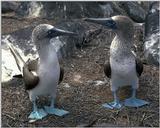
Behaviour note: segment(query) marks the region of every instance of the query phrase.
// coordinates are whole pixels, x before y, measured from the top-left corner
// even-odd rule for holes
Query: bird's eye
[[[47,33],[49,34],[47,35],[49,35],[53,32],[49,30]]]
[[[109,25],[115,25],[115,22],[113,20],[109,20],[107,23]]]
[[[47,37],[52,37],[53,32],[50,30],[47,32]]]
[[[112,20],[108,20],[106,24],[106,26],[111,27],[109,28],[116,29],[117,28],[116,23],[116,22]]]

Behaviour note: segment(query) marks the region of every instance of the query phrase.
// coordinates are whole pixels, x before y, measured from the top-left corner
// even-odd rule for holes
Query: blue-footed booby
[[[86,21],[95,23],[100,24],[113,31],[116,35],[113,40],[110,47],[110,58],[105,63],[104,67],[104,71],[107,77],[111,78],[110,82],[111,84],[111,91],[113,92],[114,100],[113,102],[103,104],[103,106],[111,109],[116,108],[118,109],[122,107],[122,103],[119,99],[117,95],[117,91],[119,87],[127,85],[131,85],[132,89],[132,96],[124,101],[124,106],[137,107],[142,106],[149,103],[145,101],[140,99],[136,99],[136,90],[138,89],[139,83],[139,77],[143,71],[143,65],[141,61],[132,53],[131,48],[133,44],[134,40],[133,38],[134,36],[134,26],[136,26],[137,26],[137,23],[134,24],[134,23],[130,18],[126,16],[122,16],[118,15],[119,16],[115,16],[108,18],[88,18],[84,20]]]
[[[39,57],[35,60],[28,60],[26,63],[23,59],[12,44],[8,44],[9,48],[15,59],[18,67],[22,74],[24,81],[26,90],[28,91],[30,100],[33,104],[33,111],[29,116],[30,119],[32,119],[36,120],[41,119],[47,115],[48,114],[54,114],[58,116],[62,116],[68,113],[69,112],[62,109],[59,109],[54,107],[54,101],[55,101],[57,85],[62,81],[63,77],[63,68],[60,68],[59,62],[58,59],[54,45],[50,43],[50,39],[59,36],[71,36],[76,35],[75,33],[63,30],[58,29],[51,25],[47,24],[41,24],[34,28],[34,29],[32,33],[32,40],[35,45],[38,52]],[[48,94],[51,98],[51,102],[50,106],[45,106],[44,109],[38,109],[36,102],[36,98],[39,96],[43,96]]]

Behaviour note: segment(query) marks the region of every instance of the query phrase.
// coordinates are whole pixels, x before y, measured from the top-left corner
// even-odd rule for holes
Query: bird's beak
[[[68,31],[56,28],[53,28],[49,30],[47,34],[47,36],[51,37],[51,38],[59,36],[75,36],[79,35],[73,32]]]
[[[104,26],[107,26],[108,28],[115,29],[117,28],[116,23],[112,18],[87,18],[83,20],[85,21],[95,23],[100,24]]]

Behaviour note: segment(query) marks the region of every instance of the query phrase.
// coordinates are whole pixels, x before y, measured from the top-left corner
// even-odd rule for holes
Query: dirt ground
[[[63,117],[58,117],[53,115],[49,115],[43,119],[32,123],[28,123],[28,116],[32,110],[32,105],[30,101],[27,93],[24,88],[24,84],[22,79],[14,78],[13,80],[6,83],[2,83],[2,127],[59,127],[92,126],[132,126],[159,127],[159,75],[158,68],[148,65],[144,65],[144,71],[140,79],[140,87],[136,96],[150,102],[150,104],[139,108],[132,108],[124,107],[119,110],[111,110],[103,108],[102,105],[103,103],[112,101],[113,99],[110,89],[109,80],[110,79],[106,78],[103,72],[103,65],[105,58],[108,58],[109,53],[108,44],[101,45],[101,42],[95,39],[87,46],[82,48],[82,50],[77,49],[77,51],[71,58],[64,60],[63,65],[65,70],[65,74],[63,82],[58,86],[56,102],[56,106],[59,108],[62,108],[69,111],[70,113]],[[43,19],[25,20],[20,20],[12,18],[5,17],[4,19],[2,16],[2,34],[14,31],[18,29],[23,28],[31,24],[48,23],[52,23],[52,21],[47,21]],[[130,88],[128,87],[120,88],[119,95],[122,100],[130,96]],[[49,104],[47,97],[42,97],[38,102],[40,106],[44,105]],[[97,80],[105,81],[105,84],[95,85]]]

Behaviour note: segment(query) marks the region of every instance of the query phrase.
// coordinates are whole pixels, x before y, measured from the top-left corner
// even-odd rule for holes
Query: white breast
[[[35,88],[30,91],[29,92],[30,97],[32,100],[32,97],[43,95],[50,95],[55,96],[56,94],[56,90],[58,83],[60,72],[60,68],[58,60],[56,53],[57,52],[55,52],[50,49],[50,51],[48,48],[48,52],[44,52],[47,53],[46,57],[42,59],[40,59],[40,62],[38,70],[38,75],[40,79],[39,83]]]
[[[137,79],[136,71],[136,67],[134,58],[128,58],[118,61],[111,58],[110,57],[111,71],[111,87],[112,85],[111,89],[114,90],[121,86],[131,85],[137,83],[138,77]]]

